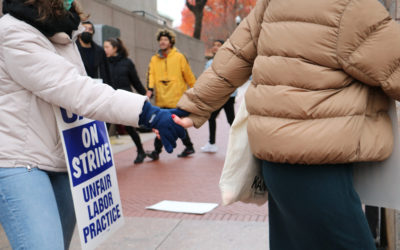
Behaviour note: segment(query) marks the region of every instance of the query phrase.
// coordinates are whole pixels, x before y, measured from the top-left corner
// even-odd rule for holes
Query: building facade
[[[146,17],[160,23],[161,24],[165,24],[170,27],[172,27],[172,20],[163,16],[162,16],[158,13],[157,4],[157,0],[106,0],[111,3],[127,10]]]

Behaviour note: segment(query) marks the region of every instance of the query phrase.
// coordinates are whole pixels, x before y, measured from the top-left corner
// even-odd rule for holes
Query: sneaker
[[[182,153],[177,156],[180,157],[182,157],[180,158],[186,157],[190,155],[195,153],[195,150],[192,148],[185,148],[183,152],[182,150]]]
[[[143,152],[139,153],[138,153],[136,158],[134,162],[136,164],[143,163],[144,160],[146,156],[147,155]]]
[[[218,147],[214,144],[213,144],[208,143],[202,147],[201,148],[202,152],[209,153],[216,153],[218,151]]]
[[[159,152],[155,151],[153,151],[149,153],[148,151],[146,154],[146,155],[154,161],[159,160]]]

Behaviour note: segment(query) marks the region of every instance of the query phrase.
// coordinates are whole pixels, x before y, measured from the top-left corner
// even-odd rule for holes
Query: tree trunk
[[[186,5],[191,12],[195,15],[195,26],[193,36],[194,38],[199,39],[201,38],[202,25],[203,17],[203,11],[205,6],[207,2],[207,0],[195,0],[195,5],[190,3],[189,4],[189,0],[186,0]]]
[[[203,11],[199,11],[195,13],[195,26],[193,36],[194,38],[199,39],[201,38],[202,27],[203,15]]]

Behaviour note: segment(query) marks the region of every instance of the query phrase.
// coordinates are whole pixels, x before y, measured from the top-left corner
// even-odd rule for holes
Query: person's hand
[[[194,126],[193,120],[187,117],[184,117],[182,118],[176,115],[172,115],[173,121],[177,124],[185,128],[189,128],[193,126]]]
[[[147,90],[146,95],[149,99],[151,99],[153,95],[153,91],[149,90]]]
[[[172,113],[172,117],[175,123],[185,128],[188,128],[193,126],[194,125],[192,120],[189,118],[186,117],[189,116],[190,113],[184,110],[177,108],[178,109],[174,109],[168,110]]]
[[[171,110],[167,110],[171,113],[172,118],[176,124],[177,124],[185,128],[188,128],[193,126],[193,121],[189,118],[186,117],[190,115],[188,114],[191,114],[186,111],[179,109],[169,109]],[[153,131],[156,135],[159,140],[160,138],[160,134],[158,130],[157,129],[153,129]]]
[[[172,153],[173,150],[176,146],[176,140],[179,138],[185,138],[186,134],[184,128],[178,125],[174,122],[172,118],[172,114],[169,110],[161,109],[157,107],[153,106],[148,102],[146,101],[143,107],[142,113],[139,117],[139,125],[142,125],[146,127],[155,129],[158,131],[158,135],[161,140],[164,147],[168,153]]]

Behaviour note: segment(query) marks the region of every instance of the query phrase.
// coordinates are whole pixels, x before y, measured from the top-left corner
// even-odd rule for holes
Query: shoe
[[[207,144],[202,147],[201,146],[201,151],[207,153],[216,153],[218,151],[218,147],[214,144],[207,143]]]
[[[149,152],[151,153],[147,152],[146,155],[154,161],[158,160],[159,158],[159,152],[155,151]]]
[[[182,157],[180,158],[186,157],[190,155],[195,153],[195,150],[192,148],[185,148],[184,152],[183,150],[182,153],[177,156],[180,157]]]
[[[144,159],[146,158],[146,154],[143,152],[139,153],[138,153],[136,158],[134,162],[136,164],[143,163]]]

